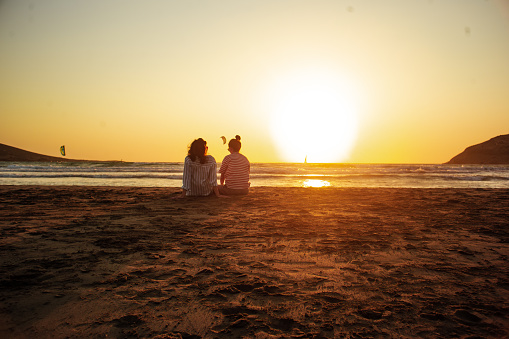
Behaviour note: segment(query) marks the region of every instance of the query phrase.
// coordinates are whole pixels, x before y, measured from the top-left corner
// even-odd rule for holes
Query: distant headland
[[[85,160],[73,159],[61,157],[57,157],[45,155],[28,151],[0,143],[0,161],[11,162],[99,162],[97,163],[106,162],[124,162],[122,161],[115,161]]]
[[[58,162],[75,161],[79,161],[65,158],[49,156],[27,151],[14,147],[3,144],[0,144],[0,161],[27,162]]]
[[[461,153],[452,158],[447,164],[509,164],[509,134],[505,135],[501,135],[479,144],[468,147]]]

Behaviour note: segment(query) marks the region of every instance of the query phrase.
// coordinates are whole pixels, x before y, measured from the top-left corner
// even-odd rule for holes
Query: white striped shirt
[[[228,155],[224,158],[220,168],[219,173],[224,174],[225,183],[226,187],[232,189],[248,189],[250,186],[249,178],[250,174],[250,164],[248,159],[243,155],[237,152],[235,152]]]
[[[211,155],[207,155],[205,164],[201,164],[199,158],[196,158],[194,163],[189,156],[185,157],[183,176],[183,183],[182,188],[187,191],[186,196],[207,196],[211,194],[215,186],[217,186],[217,167],[215,159]]]

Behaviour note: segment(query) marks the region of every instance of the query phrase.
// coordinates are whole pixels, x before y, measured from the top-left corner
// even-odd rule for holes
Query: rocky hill
[[[447,164],[509,164],[509,134],[505,135],[501,135],[479,144],[468,147],[461,153],[452,158]]]
[[[21,161],[19,162],[42,161],[47,162],[70,161],[71,159],[56,157],[49,156],[31,152],[3,144],[0,144],[0,161]]]

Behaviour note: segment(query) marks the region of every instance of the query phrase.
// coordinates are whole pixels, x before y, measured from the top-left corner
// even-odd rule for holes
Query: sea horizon
[[[509,165],[474,165],[440,164],[404,164],[382,163],[374,164],[358,163],[251,163],[251,187],[374,187],[419,188],[509,188]],[[113,186],[144,187],[180,187],[182,182],[183,162],[136,162],[102,161],[68,161],[64,162],[0,162],[0,185],[36,185],[53,186],[57,185],[72,186]]]

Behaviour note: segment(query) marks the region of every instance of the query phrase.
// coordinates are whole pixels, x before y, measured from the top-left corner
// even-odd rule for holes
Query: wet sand
[[[249,196],[223,199],[213,197],[170,200],[180,191],[176,188],[0,186],[0,338],[80,338],[84,337],[147,338],[350,338],[381,337],[500,338],[509,336],[509,190],[456,189],[290,188],[253,188]]]

